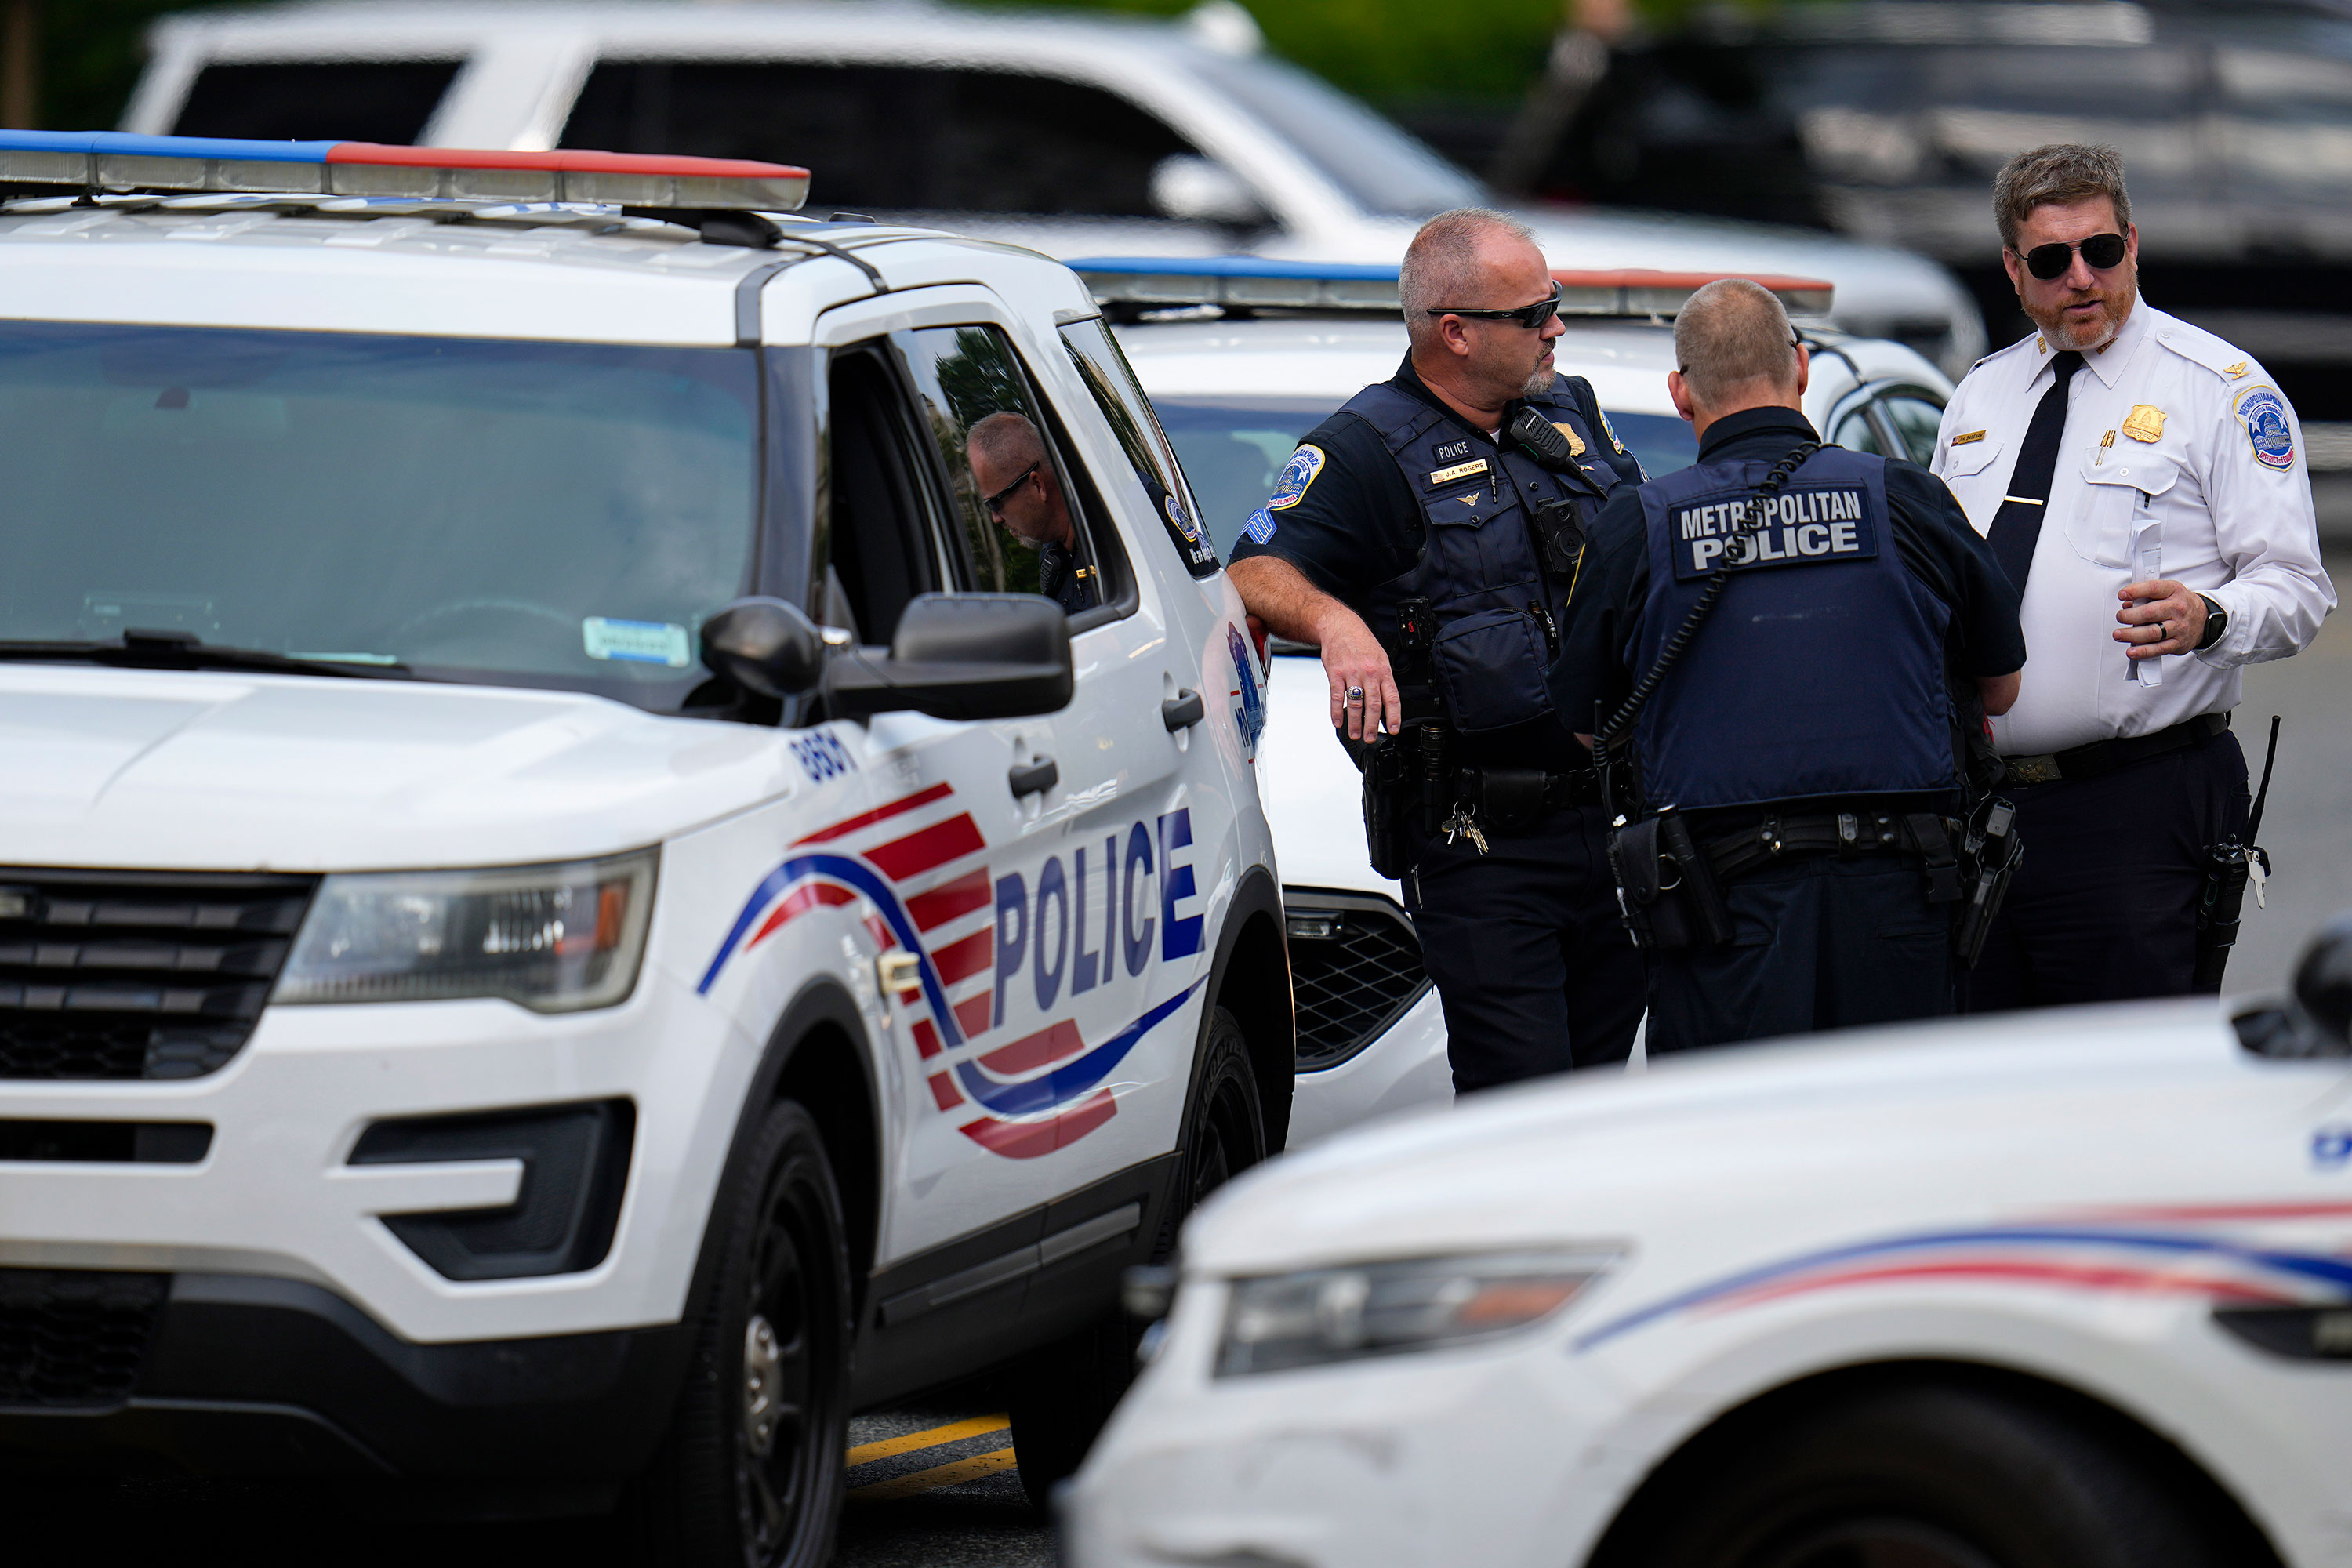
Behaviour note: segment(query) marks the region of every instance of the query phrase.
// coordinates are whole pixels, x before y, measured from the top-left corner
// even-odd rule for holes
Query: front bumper
[[[499,1001],[268,1008],[243,1052],[217,1073],[178,1081],[0,1081],[0,1120],[48,1124],[99,1121],[211,1126],[209,1146],[197,1162],[0,1161],[0,1268],[255,1277],[315,1286],[411,1347],[594,1333],[674,1324],[680,1319],[713,1194],[759,1047],[677,977],[650,963],[628,1003],[593,1012],[546,1017]],[[384,1217],[497,1208],[515,1203],[527,1172],[522,1157],[447,1158],[413,1139],[389,1161],[354,1157],[370,1128],[387,1121],[583,1103],[618,1105],[629,1122],[625,1183],[607,1245],[593,1266],[512,1278],[452,1278],[395,1233]]]
[[[595,1489],[640,1470],[667,1422],[690,1346],[686,1325],[428,1346],[401,1342],[339,1296],[317,1286],[282,1279],[184,1273],[170,1279],[132,1393],[107,1407],[0,1408],[0,1460],[11,1472],[101,1471],[159,1465],[201,1474],[459,1483],[469,1488],[534,1482],[565,1492],[581,1507],[602,1500]]]
[[[1445,1026],[1439,994],[1431,987],[1374,1040],[1337,1066],[1296,1076],[1287,1149],[1293,1150],[1386,1115],[1451,1106],[1454,1098]]]

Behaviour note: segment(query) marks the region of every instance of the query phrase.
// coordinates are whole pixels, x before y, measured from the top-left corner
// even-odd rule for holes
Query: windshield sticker
[[[604,660],[656,664],[683,669],[692,662],[691,641],[686,627],[674,624],[588,616],[582,622],[584,650],[590,658]]]

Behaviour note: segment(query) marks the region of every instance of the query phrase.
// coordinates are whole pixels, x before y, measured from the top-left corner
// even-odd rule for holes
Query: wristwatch
[[[2229,622],[2229,614],[2225,607],[2207,595],[2199,594],[2208,611],[2203,635],[2195,651],[2201,651],[2213,646],[2226,634]]]

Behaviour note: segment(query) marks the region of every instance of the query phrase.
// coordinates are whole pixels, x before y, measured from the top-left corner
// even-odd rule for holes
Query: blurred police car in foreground
[[[1125,1379],[1119,1269],[1165,1250],[1193,1200],[1282,1144],[1294,1054],[1279,895],[1250,761],[1263,705],[1241,605],[1190,519],[1174,462],[1095,304],[1061,265],[988,241],[794,218],[804,170],[708,160],[0,132],[0,181],[68,189],[0,207],[0,444],[9,473],[0,638],[0,1448],[10,1474],[70,1462],[414,1483],[452,1506],[591,1510],[629,1494],[662,1561],[814,1568],[829,1549],[851,1410],[1030,1355],[1012,1412],[1027,1484],[1071,1466]],[[1098,595],[1073,616],[1035,593],[1037,561],[983,506],[963,446],[982,419],[1027,422]]]
[[[1496,200],[1476,182],[1360,103],[1264,51],[1255,23],[1233,0],[1210,0],[1183,21],[972,10],[925,4],[560,4],[431,7],[392,0],[186,14],[160,23],[151,35],[152,63],[124,116],[126,131],[267,138],[341,135],[387,142],[527,149],[574,147],[803,161],[813,166],[812,204],[1009,239],[1058,256],[1228,252],[1394,264],[1421,220],[1441,210]],[[1552,205],[1524,214],[1549,252],[1588,267],[1757,269],[1828,279],[1837,286],[1840,326],[1913,342],[1957,375],[1984,349],[1979,309],[1948,272],[1913,255],[1781,227]]]
[[[1396,268],[1173,258],[1084,259],[1072,263],[1116,322],[1118,337],[1168,432],[1221,555],[1270,493],[1298,440],[1363,385],[1393,376],[1408,345],[1397,306]],[[1444,1023],[1396,885],[1370,870],[1361,825],[1359,774],[1330,731],[1325,677],[1312,649],[1277,642],[1269,665],[1266,730],[1258,761],[1260,792],[1276,835],[1297,1004],[1299,1068],[1291,1133],[1294,1147],[1375,1114],[1450,1099]],[[1673,411],[1664,379],[1675,363],[1669,319],[1712,274],[1559,271],[1566,334],[1554,346],[1559,371],[1590,380],[1613,431],[1653,476],[1689,465],[1697,452],[1690,426]],[[1937,368],[1903,344],[1841,336],[1820,326],[1832,302],[1825,283],[1767,276],[1815,345],[1805,412],[1831,439],[1855,449],[1927,461],[1950,384]]]
[[[1181,1282],[1157,1354],[1066,1495],[1066,1561],[1080,1568],[1218,1563],[1349,1568],[1476,1563],[1489,1568],[2313,1568],[2343,1562],[2352,1489],[2352,921],[2338,921],[2305,958],[2294,1003],[2228,1016],[2212,997],[1960,1021],[1679,1058],[1641,1075],[1587,1075],[1487,1095],[1456,1113],[1335,1140],[1229,1186],[1185,1227]]]

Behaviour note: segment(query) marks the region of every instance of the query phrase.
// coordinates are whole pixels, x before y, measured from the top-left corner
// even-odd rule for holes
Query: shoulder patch
[[[1261,545],[1269,542],[1277,530],[1277,522],[1264,507],[1250,515],[1244,523],[1243,532],[1250,540]]]
[[[1612,426],[1604,410],[1601,410],[1596,405],[1594,412],[1599,420],[1601,429],[1613,449],[1621,456],[1630,456],[1622,442]]]
[[[1297,504],[1318,475],[1327,459],[1327,454],[1318,446],[1307,443],[1297,448],[1284,469],[1274,491],[1265,504],[1265,510],[1286,510]]]
[[[2296,458],[2287,405],[2282,395],[2273,387],[2258,384],[2242,389],[2233,399],[2233,410],[2243,426],[2257,461],[2274,469],[2291,469]]]

